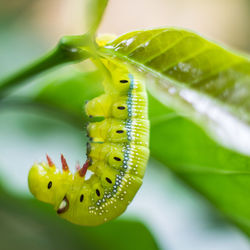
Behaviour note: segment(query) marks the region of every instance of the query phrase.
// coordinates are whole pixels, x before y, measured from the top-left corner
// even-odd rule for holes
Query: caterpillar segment
[[[93,226],[98,225],[115,218],[125,211],[125,210],[134,197],[141,185],[149,155],[149,125],[147,109],[147,96],[143,80],[137,73],[114,60],[102,60],[108,70],[109,75],[103,84],[106,93],[87,102],[85,106],[85,112],[90,117],[104,117],[103,121],[89,123],[87,127],[87,132],[90,140],[87,146],[87,159],[84,165],[73,174],[69,170],[66,160],[61,155],[62,167],[62,173],[57,169],[51,159],[47,157],[47,163],[42,163],[36,164],[31,168],[28,179],[30,191],[39,200],[52,204],[59,215],[63,218],[73,223],[83,225]],[[87,170],[92,172],[91,177],[87,179],[86,174]]]

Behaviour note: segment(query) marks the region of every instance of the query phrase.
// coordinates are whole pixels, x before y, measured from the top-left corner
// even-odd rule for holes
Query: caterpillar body
[[[87,160],[83,167],[79,169],[74,174],[70,172],[65,159],[61,156],[63,171],[59,171],[49,157],[47,157],[48,162],[34,164],[29,173],[28,181],[30,190],[35,197],[40,200],[53,205],[58,214],[65,219],[76,224],[93,226],[101,224],[114,218],[123,213],[141,186],[149,154],[148,143],[149,145],[149,125],[147,107],[147,97],[144,82],[140,75],[134,70],[114,59],[101,59],[108,71],[109,76],[104,81],[104,94],[89,101],[85,106],[85,111],[89,117],[104,117],[103,121],[89,123],[87,127],[87,131],[90,141],[87,145]],[[89,179],[84,179],[87,169],[92,171],[93,173]]]

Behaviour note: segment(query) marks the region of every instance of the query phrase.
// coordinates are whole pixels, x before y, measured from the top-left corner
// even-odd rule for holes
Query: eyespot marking
[[[96,193],[98,197],[100,196],[100,192],[99,189],[96,189]]]
[[[48,184],[48,188],[49,190],[52,186],[52,184],[51,180]]]
[[[118,130],[115,132],[120,134],[125,132],[122,130]]]
[[[80,197],[80,202],[83,202],[84,199],[84,195],[82,193]]]
[[[125,108],[124,106],[118,106],[117,109],[122,110],[126,109]]]
[[[112,182],[113,181],[109,178],[107,177],[105,178],[107,182],[111,184]]]
[[[120,83],[127,83],[129,81],[127,80],[120,80]]]
[[[122,160],[118,157],[114,157],[114,160],[119,161],[120,161]]]

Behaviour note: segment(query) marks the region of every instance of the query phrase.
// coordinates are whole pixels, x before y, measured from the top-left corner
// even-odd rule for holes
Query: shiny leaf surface
[[[151,91],[161,102],[168,106],[173,108],[207,130],[210,135],[221,144],[246,154],[250,155],[250,131],[249,127],[250,121],[250,61],[248,57],[235,53],[207,40],[192,32],[180,29],[168,28],[161,28],[152,30],[136,31],[123,35],[112,41],[99,50],[102,56],[114,56],[132,64],[146,72],[146,80]],[[235,133],[237,130],[237,137]]]

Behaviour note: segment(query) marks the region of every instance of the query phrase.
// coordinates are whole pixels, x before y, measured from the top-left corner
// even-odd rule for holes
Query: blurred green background
[[[82,164],[85,160],[85,147],[86,141],[83,105],[84,101],[92,98],[102,92],[101,77],[88,61],[74,66],[69,66],[44,74],[21,89],[0,104],[0,174],[1,185],[0,194],[0,249],[139,249],[204,250],[216,249],[220,250],[249,249],[250,244],[246,236],[228,222],[199,194],[185,184],[164,165],[152,158],[149,163],[143,185],[132,203],[124,214],[116,220],[95,228],[79,227],[58,218],[52,208],[33,199],[28,190],[27,183],[27,175],[32,162],[44,160],[47,152],[59,167],[59,153],[64,154],[73,171],[78,159]],[[113,33],[120,34],[135,29],[166,25],[171,26],[179,26],[192,29],[240,50],[249,51],[250,33],[249,29],[250,11],[250,2],[246,0],[179,0],[131,1],[112,0],[109,4],[105,17],[100,28],[100,33]],[[85,3],[81,0],[0,0],[0,77],[4,77],[52,48],[62,35],[79,34],[86,30],[83,16]],[[177,126],[187,131],[200,140],[208,140],[204,132],[177,117],[177,122],[171,120],[167,125],[162,124],[156,129],[167,129]],[[150,116],[152,124],[157,127],[161,120],[161,111],[166,110],[150,95]],[[152,130],[151,141],[159,140],[159,135]],[[165,158],[160,153],[157,157]]]

